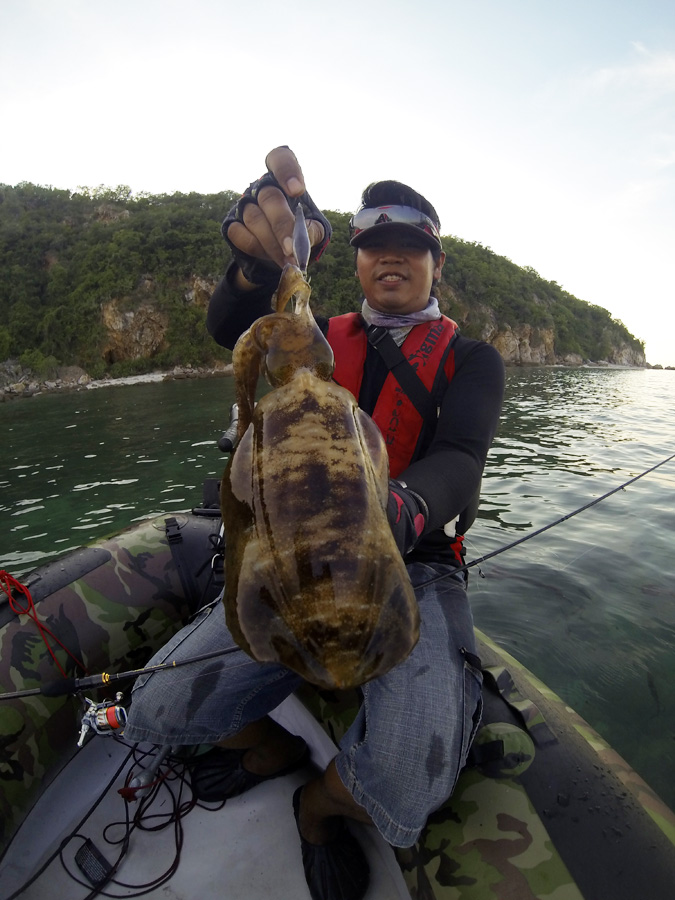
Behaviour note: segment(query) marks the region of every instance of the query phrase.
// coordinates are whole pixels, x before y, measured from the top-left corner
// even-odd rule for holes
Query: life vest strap
[[[437,416],[436,408],[432,395],[419,378],[416,372],[392,337],[389,330],[380,326],[369,325],[366,330],[369,343],[377,350],[388,369],[394,376],[425,422],[434,421]]]

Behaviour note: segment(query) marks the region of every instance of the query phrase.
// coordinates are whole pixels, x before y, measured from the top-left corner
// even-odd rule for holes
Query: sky
[[[308,189],[320,208],[353,212],[367,183],[388,177],[407,182],[427,196],[439,212],[443,233],[481,244],[552,281],[580,299],[605,308],[643,342],[649,363],[675,366],[675,2],[668,0],[344,0],[320,4],[313,0],[187,0],[0,0],[0,184],[27,182],[61,188],[126,185],[149,193],[240,191],[263,172],[267,151],[287,143],[300,159]]]

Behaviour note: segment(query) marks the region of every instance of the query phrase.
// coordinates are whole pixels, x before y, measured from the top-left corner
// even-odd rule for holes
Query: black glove
[[[422,497],[395,480],[389,479],[389,497],[387,509],[387,516],[397,545],[403,557],[412,550],[422,534],[429,515],[427,506]]]
[[[257,203],[257,195],[264,186],[273,185],[284,192],[272,173],[268,172],[250,185],[239,200],[232,208],[224,220],[221,229],[223,236],[232,250],[233,258],[247,280],[254,284],[261,285],[276,284],[280,276],[280,269],[274,262],[253,257],[237,248],[228,238],[228,228],[234,222],[243,222],[243,211],[248,203]],[[293,212],[300,203],[307,218],[316,219],[324,228],[324,238],[322,242],[311,249],[310,261],[318,259],[328,244],[332,234],[331,225],[312,200],[309,194],[306,192],[297,198],[287,198]]]

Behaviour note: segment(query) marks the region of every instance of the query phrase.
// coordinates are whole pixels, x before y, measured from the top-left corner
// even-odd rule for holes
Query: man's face
[[[372,308],[380,312],[392,315],[405,315],[424,309],[428,302],[433,280],[439,278],[445,258],[444,252],[437,264],[428,245],[407,230],[399,230],[392,226],[392,232],[372,237],[363,245],[358,248],[356,261],[357,271],[365,297]]]

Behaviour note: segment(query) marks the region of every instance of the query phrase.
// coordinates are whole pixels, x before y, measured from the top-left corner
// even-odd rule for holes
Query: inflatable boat
[[[221,525],[216,502],[191,511],[144,521],[107,540],[69,553],[39,568],[0,595],[0,892],[3,900],[143,896],[176,900],[308,898],[291,804],[293,790],[329,762],[358,705],[358,692],[335,694],[309,687],[280,705],[274,716],[307,740],[312,756],[307,767],[222,804],[197,804],[189,791],[189,765],[207,747],[174,753],[172,749],[126,743],[123,732],[133,675],[200,606],[216,600],[222,585]],[[467,764],[451,798],[430,818],[418,844],[406,850],[389,848],[372,828],[354,825],[372,867],[368,900],[488,900],[494,898],[569,900],[670,900],[675,894],[675,815],[583,719],[484,634],[477,634],[484,673],[484,717]]]

